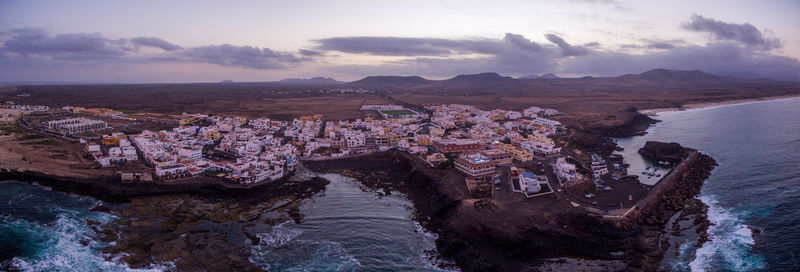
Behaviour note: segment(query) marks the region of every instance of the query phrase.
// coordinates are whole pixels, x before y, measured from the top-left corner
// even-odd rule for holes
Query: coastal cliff
[[[556,258],[567,256],[593,260],[593,268],[609,271],[655,271],[666,249],[665,225],[681,211],[698,215],[699,224],[709,224],[704,220],[705,206],[694,198],[716,163],[707,155],[691,150],[683,169],[675,173],[673,178],[659,184],[649,200],[620,222],[601,218],[582,209],[563,204],[564,200],[553,197],[545,200],[547,212],[539,214],[518,214],[499,211],[477,211],[473,208],[476,202],[465,192],[462,177],[452,170],[431,168],[420,159],[405,153],[390,151],[359,158],[328,161],[306,162],[306,167],[316,172],[333,172],[354,177],[367,186],[389,195],[396,190],[407,195],[414,205],[416,220],[429,230],[437,234],[436,246],[441,256],[452,261],[464,271],[506,271],[535,270]],[[298,199],[324,188],[324,182],[313,183],[316,189],[309,191],[295,183],[278,183],[241,190],[214,184],[159,185],[153,184],[124,184],[112,178],[92,180],[50,176],[34,172],[0,171],[1,179],[34,182],[59,190],[76,193],[114,202],[125,201],[147,195],[169,195],[182,193],[239,199],[256,198],[268,192],[272,195],[303,193]],[[162,256],[166,259],[174,256],[175,251],[138,241],[135,235],[113,248],[109,252],[133,252],[125,261],[135,266],[146,264],[152,255]],[[144,233],[163,227],[158,225],[145,225],[133,214],[127,214],[126,228]],[[151,236],[148,241],[160,241],[165,238],[182,240],[175,233],[181,230],[175,226],[195,224],[193,220],[163,226],[168,236]],[[138,203],[135,208],[150,214],[146,204]],[[188,250],[208,253],[206,248],[198,246]],[[217,217],[213,212],[208,218]],[[191,209],[186,214],[195,214]]]
[[[450,179],[442,170],[429,168],[420,160],[408,154],[397,152],[387,152],[363,158],[307,163],[307,167],[318,172],[336,172],[354,177],[376,189],[389,187],[407,194],[414,204],[417,220],[427,229],[437,234],[437,248],[442,257],[453,261],[464,271],[509,271],[532,270],[554,258],[569,256],[595,260],[591,267],[608,271],[630,270],[635,271],[655,271],[665,251],[663,236],[664,226],[671,217],[685,208],[704,213],[694,199],[715,164],[711,157],[696,152],[684,169],[660,189],[655,198],[637,212],[625,218],[623,224],[594,216],[581,209],[558,206],[543,216],[506,214],[499,212],[475,212],[470,199],[456,187],[464,184]]]

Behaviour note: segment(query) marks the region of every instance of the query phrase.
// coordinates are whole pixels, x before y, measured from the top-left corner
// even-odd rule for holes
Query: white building
[[[559,179],[565,182],[570,182],[575,181],[576,177],[576,165],[566,162],[565,158],[562,157],[557,159],[555,167],[556,167],[556,174]]]
[[[101,130],[107,128],[107,123],[103,121],[84,118],[68,118],[70,119],[55,120],[46,122],[45,125],[51,130],[58,131],[62,133],[69,134],[77,134],[91,132]]]

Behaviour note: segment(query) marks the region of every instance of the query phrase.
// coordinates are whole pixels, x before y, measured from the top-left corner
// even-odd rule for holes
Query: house
[[[552,145],[536,141],[524,141],[520,143],[520,147],[529,151],[533,152],[534,155],[544,158],[550,158],[558,155],[561,151],[561,147],[555,147]]]
[[[188,176],[188,172],[187,165],[181,164],[172,164],[170,165],[156,166],[155,171],[156,176],[162,179],[166,179],[183,177]]]
[[[466,174],[470,176],[477,176],[490,175],[496,173],[496,162],[491,161],[490,159],[478,153],[467,155],[463,155],[457,158],[454,163],[455,164],[455,168]]]
[[[522,114],[526,117],[531,118],[535,118],[543,111],[542,108],[538,107],[530,107],[526,109],[525,109]]]
[[[595,153],[591,153],[591,161],[592,159],[591,166],[592,170],[595,177],[600,177],[598,176],[604,175],[608,173],[608,167],[605,160],[602,157]]]
[[[51,130],[66,134],[77,134],[91,132],[101,130],[107,128],[107,124],[105,121],[89,119],[80,117],[81,118],[72,118],[59,120],[49,121],[44,124]]]
[[[539,180],[534,173],[530,172],[522,172],[520,176],[520,186],[523,191],[529,193],[537,193],[541,191],[541,185]]]
[[[575,181],[576,177],[576,165],[566,162],[565,158],[562,157],[557,159],[555,165],[556,169],[555,173],[558,178],[563,182],[570,182]]]
[[[181,159],[190,160],[192,161],[197,160],[202,158],[202,147],[194,146],[188,146],[178,149],[178,158]]]
[[[502,150],[512,155],[515,160],[522,162],[527,162],[533,160],[534,156],[532,152],[510,144],[498,143],[494,143],[495,148]]]
[[[427,155],[426,161],[430,163],[432,165],[437,165],[440,163],[447,161],[447,159],[445,155],[441,153],[434,153],[428,156]]]
[[[480,151],[480,154],[487,158],[491,161],[496,165],[508,165],[512,163],[513,157],[511,154],[506,152],[499,149],[492,149]]]
[[[439,140],[433,141],[433,147],[440,152],[445,153],[468,153],[475,152],[481,150],[485,148],[485,144],[481,142],[476,140],[462,139],[449,139],[445,140]]]

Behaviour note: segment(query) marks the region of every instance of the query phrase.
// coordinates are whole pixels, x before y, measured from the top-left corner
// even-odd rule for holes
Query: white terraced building
[[[71,118],[69,119],[65,119],[59,120],[49,121],[45,123],[50,130],[54,130],[58,131],[62,133],[71,134],[77,134],[96,131],[101,130],[107,128],[107,123],[103,121],[84,118]]]

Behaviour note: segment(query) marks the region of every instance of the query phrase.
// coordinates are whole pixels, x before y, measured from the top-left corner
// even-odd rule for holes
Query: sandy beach
[[[717,106],[737,104],[748,103],[753,102],[775,100],[793,98],[800,97],[800,95],[782,95],[780,96],[773,96],[756,98],[746,99],[737,99],[713,102],[691,103],[686,104],[679,108],[677,107],[663,108],[643,109],[638,111],[641,113],[647,115],[655,115],[661,113],[668,112],[689,110],[694,109],[698,109]]]

